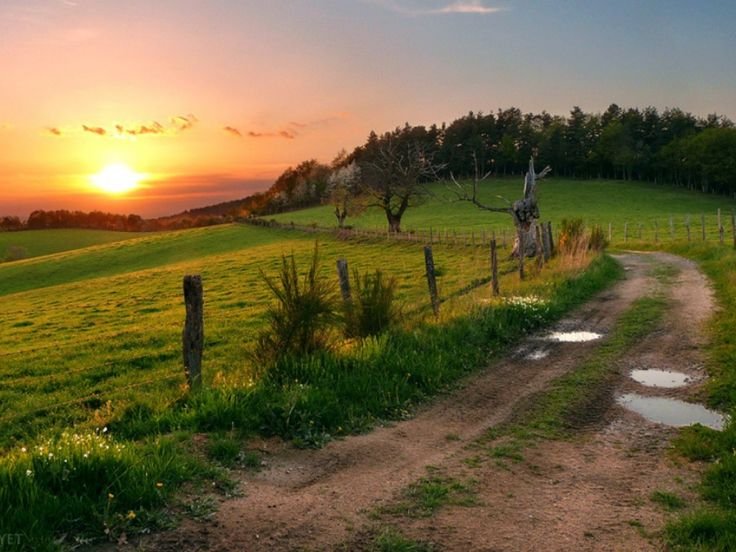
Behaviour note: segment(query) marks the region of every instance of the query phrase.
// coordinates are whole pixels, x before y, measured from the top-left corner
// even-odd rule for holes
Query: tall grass
[[[352,302],[346,305],[347,312],[345,313],[346,325],[346,334],[350,337],[366,337],[379,335],[395,325],[400,316],[400,309],[396,303],[397,280],[392,277],[386,277],[381,270],[362,275],[355,269],[353,276],[355,295]]]

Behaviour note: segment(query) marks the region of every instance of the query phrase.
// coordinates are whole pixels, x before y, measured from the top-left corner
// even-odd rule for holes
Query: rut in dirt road
[[[352,533],[367,522],[366,512],[391,501],[403,488],[425,475],[427,466],[448,464],[471,441],[488,429],[507,420],[523,400],[544,390],[552,380],[568,372],[595,350],[601,340],[582,343],[553,342],[544,345],[544,362],[529,361],[528,355],[539,348],[540,336],[532,336],[516,352],[465,381],[461,388],[423,408],[412,419],[376,429],[368,434],[333,442],[319,451],[306,451],[271,443],[266,468],[261,473],[244,476],[241,485],[243,497],[225,501],[213,519],[206,522],[186,521],[179,529],[153,537],[142,546],[150,550],[261,550],[330,549],[350,538]],[[598,296],[557,325],[559,330],[597,332],[605,336],[621,313],[636,299],[650,292],[655,284],[649,273],[652,263],[650,255],[627,254],[620,257],[627,269],[626,278],[613,288]]]

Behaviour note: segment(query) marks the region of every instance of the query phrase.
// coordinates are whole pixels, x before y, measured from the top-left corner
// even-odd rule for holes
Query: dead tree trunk
[[[511,256],[520,258],[533,256],[542,253],[537,241],[536,228],[540,215],[536,195],[536,189],[537,181],[545,177],[552,169],[548,166],[539,173],[535,173],[533,158],[530,159],[528,172],[526,173],[524,185],[524,198],[514,202],[508,207],[495,207],[486,205],[478,200],[478,185],[489,176],[490,172],[480,178],[479,168],[476,156],[473,152],[473,158],[475,165],[475,174],[472,185],[472,195],[464,185],[458,182],[451,173],[451,178],[455,186],[455,192],[460,200],[471,202],[479,208],[488,211],[506,213],[511,215],[516,231],[516,236]],[[519,243],[523,243],[523,254],[520,254]]]

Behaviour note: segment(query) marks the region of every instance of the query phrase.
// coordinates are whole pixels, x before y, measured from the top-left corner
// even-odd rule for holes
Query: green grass
[[[734,200],[721,196],[715,196],[646,183],[638,183],[609,180],[566,180],[552,177],[541,182],[538,196],[543,220],[551,220],[556,229],[563,218],[582,218],[588,226],[603,225],[606,235],[611,222],[614,244],[623,243],[625,223],[629,223],[628,230],[629,242],[637,243],[638,224],[643,224],[642,239],[653,241],[656,221],[660,240],[670,239],[669,217],[673,217],[675,235],[680,239],[686,238],[685,217],[691,216],[691,237],[693,241],[701,239],[700,215],[705,213],[708,239],[717,240],[717,210],[721,208],[727,239],[731,232],[730,211],[736,207]],[[480,211],[469,203],[453,201],[453,193],[443,184],[433,184],[429,188],[434,196],[425,204],[408,209],[401,224],[404,231],[433,229],[442,233],[445,229],[467,232],[495,231],[499,236],[504,230],[510,239],[513,228],[509,215]],[[479,195],[481,201],[502,207],[504,202],[494,197],[499,195],[510,201],[518,199],[522,192],[523,181],[521,177],[502,179],[490,179],[483,183]],[[321,226],[335,227],[335,218],[329,205],[266,217],[285,223],[307,224],[316,223]],[[372,208],[358,218],[348,218],[346,223],[357,228],[386,230],[386,220],[382,212]]]
[[[391,528],[385,528],[377,534],[368,550],[372,552],[430,552],[434,549],[430,544],[415,541],[404,537],[398,530]]]
[[[674,511],[682,509],[686,506],[686,502],[679,496],[666,491],[654,491],[650,496],[650,500],[655,503],[658,504],[668,511]]]
[[[70,229],[59,229],[55,230],[41,230],[10,232],[0,232],[0,260],[5,257],[8,247],[21,247],[27,252],[28,258],[41,256],[98,245],[138,238],[147,234],[98,230]]]
[[[431,517],[441,508],[447,506],[454,506],[471,507],[477,505],[477,496],[475,490],[476,482],[472,480],[464,481],[458,479],[436,475],[430,475],[411,484],[403,493],[402,499],[392,505],[381,508],[380,513],[390,515],[406,516],[416,518]]]
[[[666,536],[668,544],[673,550],[724,551],[736,549],[736,517],[733,513],[736,506],[736,424],[730,423],[720,432],[697,426],[683,429],[673,443],[676,452],[692,460],[706,463],[700,490],[706,504],[686,514],[667,525]],[[732,247],[709,244],[680,244],[668,245],[665,250],[695,260],[712,282],[719,308],[708,324],[709,341],[706,348],[706,367],[710,376],[707,387],[709,405],[733,416],[736,412],[736,344],[733,329],[736,325],[736,252]]]

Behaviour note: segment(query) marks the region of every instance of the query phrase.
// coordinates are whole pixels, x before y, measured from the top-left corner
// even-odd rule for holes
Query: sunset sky
[[[26,215],[34,208],[98,209],[154,216],[243,196],[268,186],[283,169],[311,157],[328,163],[342,147],[349,150],[363,142],[371,130],[384,131],[404,123],[425,124],[448,122],[464,113],[516,106],[524,110],[566,114],[574,104],[588,111],[603,111],[612,101],[625,106],[678,106],[701,116],[715,111],[736,120],[736,1],[626,0],[537,1],[505,0],[1,0],[0,5],[0,214]],[[115,195],[96,187],[91,176],[116,163],[141,174],[138,188]]]

